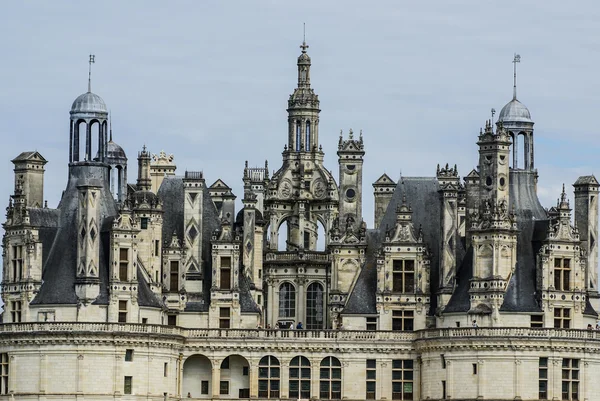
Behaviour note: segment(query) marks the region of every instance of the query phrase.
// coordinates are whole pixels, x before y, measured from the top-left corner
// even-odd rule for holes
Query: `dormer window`
[[[393,260],[393,292],[408,293],[414,293],[415,289],[415,260]]]

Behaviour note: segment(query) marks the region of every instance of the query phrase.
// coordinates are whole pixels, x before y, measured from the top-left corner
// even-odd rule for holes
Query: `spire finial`
[[[513,93],[513,100],[516,100],[517,98],[517,91],[516,87],[517,79],[517,66],[516,68],[517,63],[520,63],[521,56],[515,53],[514,56],[513,62],[514,66],[514,74]]]
[[[113,141],[112,130],[112,113],[113,112],[109,111],[109,131],[110,135],[109,140],[111,142]]]
[[[306,53],[306,49],[310,48],[309,47],[306,43],[305,30],[305,23],[303,23],[303,42],[301,46],[299,47],[302,49],[302,53]]]
[[[89,64],[88,83],[88,92],[91,92],[91,67],[92,63],[95,63],[95,55],[91,54],[89,56]]]

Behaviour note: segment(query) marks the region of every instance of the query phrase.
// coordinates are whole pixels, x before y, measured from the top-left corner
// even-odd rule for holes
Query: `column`
[[[305,306],[306,302],[305,297],[305,279],[301,277],[298,281],[297,301],[296,324],[299,322],[303,322],[303,326],[306,327],[305,310]],[[304,267],[303,270],[306,271],[306,267]]]
[[[391,376],[392,368],[392,359],[379,359],[377,366],[377,383],[376,388],[377,392],[376,397],[378,399],[385,400],[383,399],[392,400],[392,374]],[[420,399],[415,395],[416,400]]]
[[[553,358],[549,358],[549,361],[551,361],[551,371],[549,375],[549,392],[548,397],[554,400],[560,400],[562,397],[562,387],[561,389],[562,381],[562,358],[555,357]]]
[[[83,393],[84,381],[85,381],[84,362],[84,357],[81,353],[77,357],[77,363],[76,367],[77,373],[77,380],[76,389],[77,393]]]
[[[588,373],[589,369],[589,361],[583,359],[580,364],[580,369],[582,370],[580,373],[580,389],[579,387],[580,395],[580,399],[583,399],[584,401],[588,401],[589,399],[588,385],[590,378]]]
[[[477,364],[477,399],[481,400],[484,399],[485,395],[485,367],[484,360],[478,360]]]
[[[211,377],[212,398],[220,398],[220,362],[216,360],[213,360],[212,363],[212,379]]]
[[[517,400],[521,400],[521,382],[520,378],[521,378],[522,371],[521,364],[522,366],[522,361],[518,359],[515,360],[514,377],[514,399]]]
[[[320,399],[320,380],[319,382],[320,374],[320,359],[318,360],[310,359],[311,367],[311,398],[315,398]]]
[[[453,381],[452,372],[453,362],[448,360],[446,362],[446,393],[447,399],[451,399],[453,395]]]
[[[514,132],[516,133],[513,133],[513,168],[516,169],[517,169],[518,165],[518,133]]]
[[[47,355],[43,354],[41,355],[40,356],[40,363],[39,384],[39,392],[41,393],[45,393],[47,384]]]
[[[92,160],[92,149],[91,130],[91,126],[89,122],[87,122],[86,125],[86,156],[85,160],[90,161]]]
[[[267,318],[266,324],[270,324],[273,329],[274,327],[275,322],[273,318],[274,317],[273,300],[274,290],[273,281],[272,279],[268,279],[268,285],[267,289],[268,293],[268,301],[266,310]]]
[[[289,363],[281,363],[280,370],[280,398],[285,399],[289,398]]]
[[[19,389],[16,388],[16,375],[15,373],[17,372],[16,365],[16,359],[14,355],[10,355],[9,358],[9,377],[8,382],[9,380],[8,389],[9,393],[17,393]]]
[[[258,361],[254,360],[250,361],[248,361],[249,363],[250,385],[250,398],[257,398],[258,396]]]
[[[115,355],[114,369],[113,390],[113,391],[115,395],[119,395],[121,393],[122,383],[122,359],[121,355]]]

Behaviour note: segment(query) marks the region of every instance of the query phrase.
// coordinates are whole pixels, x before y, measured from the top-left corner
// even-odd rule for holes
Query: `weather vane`
[[[302,49],[302,53],[306,53],[306,49],[310,47],[306,44],[305,37],[305,23],[303,23],[303,42],[301,46],[299,47]]]
[[[95,55],[91,54],[89,56],[89,64],[88,83],[88,92],[91,92],[91,67],[92,63],[95,63]]]
[[[513,99],[516,99],[516,83],[517,71],[516,67],[517,63],[520,63],[521,57],[521,56],[515,53],[514,56],[513,62],[514,66],[514,75],[513,94]]]

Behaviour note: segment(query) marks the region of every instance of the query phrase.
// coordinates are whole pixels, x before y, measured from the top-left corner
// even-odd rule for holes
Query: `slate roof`
[[[514,273],[509,282],[502,306],[500,311],[523,312],[541,312],[536,292],[536,256],[546,235],[548,224],[547,213],[541,205],[536,193],[534,172],[527,171],[513,170],[510,174],[509,196],[512,204],[514,204],[518,230],[517,239],[517,264]],[[443,313],[466,312],[470,309],[469,293],[469,280],[473,277],[472,254],[472,249],[468,249],[467,255],[460,267],[457,276],[457,287]]]
[[[413,206],[413,223],[416,229],[423,228],[423,238],[429,249],[431,260],[431,275],[430,279],[431,287],[431,294],[435,294],[437,290],[437,277],[439,269],[439,251],[441,215],[441,204],[438,192],[440,188],[436,177],[400,177],[381,223],[377,230],[369,230],[367,237],[368,244],[366,261],[345,307],[343,314],[367,314],[376,313],[376,301],[377,282],[375,252],[381,247],[384,231],[395,226],[396,216],[396,207],[401,204],[404,195],[408,204]],[[431,295],[431,308],[435,311],[436,303],[436,297]],[[465,254],[462,248],[458,253],[460,258]]]

